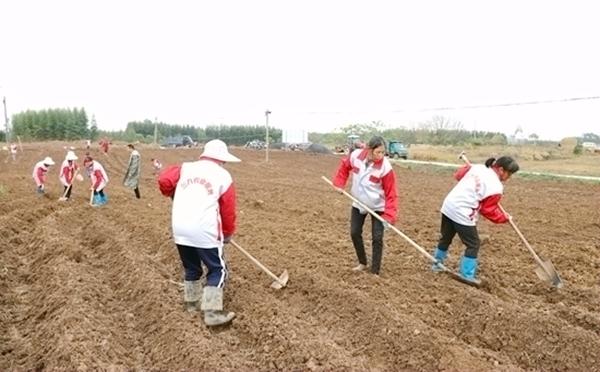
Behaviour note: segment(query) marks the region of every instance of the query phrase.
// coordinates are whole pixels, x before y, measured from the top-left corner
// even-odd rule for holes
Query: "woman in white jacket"
[[[453,176],[459,181],[446,197],[441,208],[442,217],[440,231],[440,238],[434,253],[437,262],[443,263],[447,256],[449,247],[456,233],[466,247],[464,254],[460,260],[459,273],[465,280],[479,283],[475,277],[478,265],[478,254],[480,247],[480,241],[476,225],[480,214],[494,223],[506,223],[511,218],[501,208],[499,204],[503,194],[503,183],[519,170],[519,166],[515,160],[507,155],[497,159],[489,158],[484,165],[478,164],[473,165],[467,164],[458,170]],[[432,266],[432,270],[437,272],[441,270],[437,263]]]

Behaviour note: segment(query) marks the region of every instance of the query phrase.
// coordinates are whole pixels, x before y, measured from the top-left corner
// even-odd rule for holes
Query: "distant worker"
[[[34,180],[36,184],[36,190],[39,195],[44,194],[45,192],[46,173],[48,172],[50,166],[54,165],[56,163],[49,157],[45,157],[43,160],[35,164],[32,175]]]
[[[15,162],[16,162],[17,158],[17,152],[18,148],[16,144],[15,143],[11,143],[10,146],[10,152],[12,157],[12,161]]]
[[[74,161],[78,159],[78,158],[73,151],[68,151],[66,155],[65,159],[62,163],[59,178],[60,182],[64,185],[63,196],[58,201],[68,201],[70,198],[72,190],[72,185],[76,175],[79,170],[78,164]]]
[[[140,199],[139,185],[139,181],[141,168],[141,157],[139,152],[135,148],[133,144],[128,144],[127,147],[131,151],[129,161],[123,182],[126,187],[133,188],[136,198]]]
[[[476,225],[480,214],[496,224],[508,222],[511,217],[503,212],[499,205],[503,192],[503,183],[519,170],[519,166],[515,160],[508,156],[503,156],[497,159],[489,157],[484,164],[467,164],[456,171],[454,175],[455,179],[459,181],[444,199],[441,209],[441,218],[440,237],[433,256],[442,265],[447,257],[449,247],[456,233],[466,247],[459,264],[459,274],[463,279],[475,283],[480,283],[476,278],[478,263],[478,254],[480,247],[480,241]],[[442,270],[435,262],[431,268],[435,273]]]
[[[86,141],[86,148],[88,151],[91,147],[91,141],[92,140],[88,139]]]
[[[236,193],[231,174],[222,166],[227,162],[237,162],[241,160],[228,152],[227,146],[223,141],[217,139],[207,142],[198,161],[184,163],[180,166],[171,166],[161,173],[158,181],[162,195],[173,197],[172,216],[172,232],[184,270],[184,302],[189,311],[195,309],[200,298],[202,269],[201,262],[207,267],[206,285],[203,289],[201,300],[201,308],[204,312],[204,321],[207,326],[215,326],[230,323],[236,314],[223,310],[223,290],[228,274],[223,248],[224,244],[229,243],[235,231],[236,225]]]
[[[155,158],[152,158],[151,160],[155,175],[159,173],[163,166],[159,159]]]
[[[103,166],[99,162],[95,160],[90,156],[86,156],[84,160],[83,164],[90,177],[91,181],[91,189],[89,189],[93,192],[92,205],[95,206],[100,206],[106,204],[108,200],[108,198],[105,192],[105,188],[109,180],[108,176]]]
[[[343,157],[334,177],[333,184],[341,192],[352,173],[352,183],[351,194],[361,202],[383,218],[386,222],[386,226],[378,219],[371,216],[372,254],[371,273],[379,275],[382,261],[384,228],[395,223],[397,216],[397,201],[396,176],[391,164],[385,156],[385,140],[379,136],[374,136],[368,143],[366,148],[358,149]],[[351,210],[350,233],[359,263],[353,270],[360,271],[367,269],[367,261],[362,234],[367,212],[357,203],[353,203]]]
[[[108,138],[104,137],[104,138],[100,140],[99,144],[102,151],[104,155],[107,155],[109,150],[109,142]]]

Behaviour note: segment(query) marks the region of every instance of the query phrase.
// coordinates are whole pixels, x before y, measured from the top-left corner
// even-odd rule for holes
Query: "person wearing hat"
[[[108,199],[106,194],[105,194],[104,190],[109,180],[108,176],[103,166],[97,161],[88,155],[84,160],[83,164],[90,177],[92,184],[91,189],[93,193],[92,205],[96,206],[100,206],[106,204]]]
[[[34,180],[36,184],[36,189],[38,194],[44,194],[45,190],[46,174],[50,167],[56,163],[48,156],[41,161],[35,164],[32,175]]]
[[[139,152],[135,149],[133,144],[129,144],[127,145],[131,152],[129,162],[123,182],[126,187],[133,188],[137,199],[140,199],[139,184],[140,170],[141,166],[140,159],[141,157]]]
[[[167,168],[160,174],[158,182],[161,193],[173,199],[172,214],[172,229],[175,244],[178,250],[184,271],[184,303],[189,311],[196,311],[199,300],[204,314],[204,321],[207,326],[215,326],[230,323],[236,314],[223,310],[223,289],[228,275],[223,246],[231,240],[236,228],[236,193],[231,174],[222,166],[228,162],[242,161],[228,152],[227,146],[223,141],[216,139],[206,143],[203,152],[198,160]],[[200,295],[200,278],[202,274],[201,262],[207,267],[206,285]]]
[[[65,159],[62,163],[59,178],[64,187],[63,196],[58,201],[66,201],[70,199],[72,188],[72,184],[77,173],[79,169],[78,165],[75,162],[78,158],[73,151],[68,151],[66,155]]]

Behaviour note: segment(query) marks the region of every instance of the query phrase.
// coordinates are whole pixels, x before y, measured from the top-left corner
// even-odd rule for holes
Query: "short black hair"
[[[373,136],[369,141],[367,145],[367,148],[372,149],[379,148],[377,147],[383,146],[385,150],[385,141],[383,137],[379,136]]]

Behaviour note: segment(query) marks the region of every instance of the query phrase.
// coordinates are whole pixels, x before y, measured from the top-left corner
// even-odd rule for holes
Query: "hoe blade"
[[[554,266],[550,260],[541,261],[541,266],[536,267],[535,271],[538,277],[542,280],[557,288],[561,288],[563,285],[562,281],[556,270]]]
[[[271,284],[271,287],[275,289],[280,289],[286,286],[289,279],[289,275],[287,270],[283,270],[285,271],[278,277],[278,279]]]

